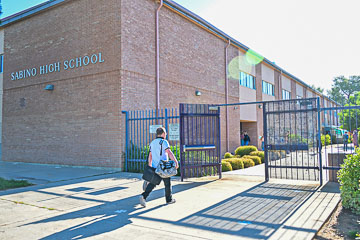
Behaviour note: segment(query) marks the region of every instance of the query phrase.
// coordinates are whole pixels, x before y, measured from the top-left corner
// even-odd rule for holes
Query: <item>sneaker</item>
[[[175,201],[177,200],[173,199],[170,201],[166,203],[169,204],[173,204],[177,202]]]
[[[139,197],[139,199],[140,205],[144,207],[146,207],[146,201],[142,195]]]

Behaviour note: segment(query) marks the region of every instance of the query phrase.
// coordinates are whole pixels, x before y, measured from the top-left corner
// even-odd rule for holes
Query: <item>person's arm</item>
[[[170,148],[169,148],[165,150],[168,155],[170,159],[174,161],[176,165],[176,170],[179,166],[179,165],[177,160],[174,154],[173,153]]]
[[[150,152],[149,151],[148,164],[151,168],[152,166],[152,153]]]

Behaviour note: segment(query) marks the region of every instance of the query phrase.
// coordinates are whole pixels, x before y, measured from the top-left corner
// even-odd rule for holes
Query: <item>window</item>
[[[291,99],[291,93],[288,91],[283,89],[282,92],[282,99],[285,100]]]
[[[246,73],[242,72],[240,72],[240,85],[243,86],[253,89],[256,89],[255,84],[255,77]]]
[[[0,73],[3,73],[3,56],[1,53],[0,58]]]
[[[265,81],[262,81],[262,85],[263,93],[273,96],[274,96],[274,85]]]

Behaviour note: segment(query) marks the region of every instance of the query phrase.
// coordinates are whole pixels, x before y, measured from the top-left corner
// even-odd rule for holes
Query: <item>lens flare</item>
[[[229,75],[230,79],[232,79],[239,80],[240,76],[240,72],[244,72],[251,73],[251,71],[253,66],[247,62],[244,56],[237,56],[231,60],[228,66]]]
[[[256,65],[263,61],[264,57],[254,51],[250,49],[249,49],[246,54],[246,59],[248,63],[252,65]]]

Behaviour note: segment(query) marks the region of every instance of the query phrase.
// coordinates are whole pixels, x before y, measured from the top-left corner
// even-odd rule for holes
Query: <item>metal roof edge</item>
[[[207,28],[229,40],[234,44],[247,52],[250,48],[245,45],[241,43],[213,25],[201,17],[189,10],[177,3],[171,0],[164,0],[164,4],[165,3],[169,6],[179,11],[203,25]],[[277,70],[287,75],[299,83],[310,89],[321,96],[337,104],[339,104],[338,103],[307,84],[303,81],[288,72],[264,57],[264,62],[265,62]]]
[[[22,11],[9,16],[2,19],[1,20],[0,28],[2,28],[10,24],[21,20],[24,18],[31,16],[47,9],[54,6],[66,1],[67,0],[50,0],[45,2],[29,8]]]

